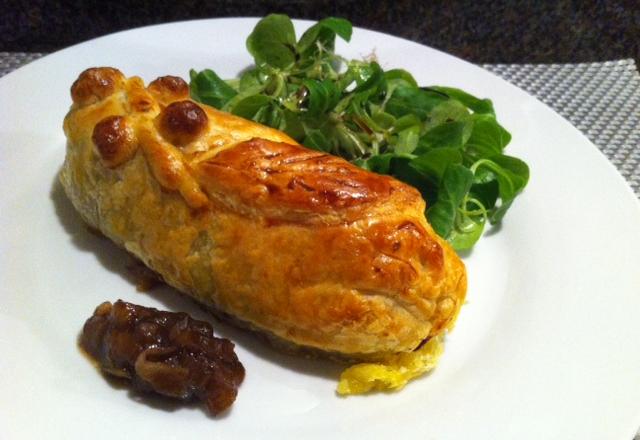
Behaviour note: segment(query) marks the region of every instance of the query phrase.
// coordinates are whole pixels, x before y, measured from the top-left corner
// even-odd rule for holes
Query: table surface
[[[345,17],[358,26],[397,35],[444,51],[476,63],[563,63],[590,62],[632,58],[640,64],[640,8],[637,0],[477,0],[426,1],[422,0],[344,0],[337,2],[325,0],[272,0],[265,2],[250,0],[191,0],[183,2],[168,0],[107,2],[92,0],[79,1],[5,0],[0,28],[0,51],[51,51],[115,31],[165,22],[202,18],[241,16],[263,16],[273,12],[285,13],[292,17],[317,20],[327,16]]]

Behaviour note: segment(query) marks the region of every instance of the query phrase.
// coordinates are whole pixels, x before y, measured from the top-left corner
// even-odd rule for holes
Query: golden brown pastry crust
[[[454,321],[466,293],[465,266],[448,244],[438,237],[424,218],[424,202],[416,190],[392,178],[369,173],[337,157],[303,148],[283,133],[188,100],[186,84],[177,77],[161,77],[146,88],[139,77],[125,78],[117,69],[99,68],[86,70],[72,86],[73,105],[63,124],[68,140],[66,159],[60,177],[68,196],[85,220],[161,274],[167,283],[253,327],[293,343],[356,357],[371,357],[413,349],[425,338],[439,333]]]

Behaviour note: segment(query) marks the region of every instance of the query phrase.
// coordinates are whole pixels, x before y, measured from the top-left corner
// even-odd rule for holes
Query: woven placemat
[[[629,183],[636,194],[640,197],[640,75],[632,59],[605,62],[573,64],[542,64],[538,65],[516,64],[488,64],[483,67],[530,93],[558,112],[586,135],[613,163]],[[0,52],[0,77],[19,67],[44,55],[43,53]]]
[[[614,164],[632,187],[636,195],[640,197],[640,76],[633,59],[614,61],[576,64],[514,65],[484,65],[483,67],[530,93],[548,105],[568,120],[588,137]]]
[[[39,52],[0,52],[0,77],[1,77],[25,64],[26,64],[43,56],[47,54]]]

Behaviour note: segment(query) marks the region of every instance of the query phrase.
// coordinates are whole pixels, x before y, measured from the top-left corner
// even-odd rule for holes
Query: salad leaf
[[[426,151],[435,148],[457,148],[461,150],[466,140],[466,133],[468,125],[468,121],[463,120],[446,122],[431,129],[424,134],[421,144],[421,150]]]
[[[391,84],[403,85],[410,87],[419,87],[413,76],[407,71],[403,69],[393,69],[388,71],[384,72],[385,79]]]
[[[428,88],[442,93],[453,99],[455,99],[470,109],[475,113],[482,114],[490,114],[495,116],[495,113],[492,102],[488,99],[479,99],[460,89],[448,87],[435,86]]]
[[[308,92],[308,104],[307,106],[308,116],[313,117],[319,117],[323,114],[333,109],[340,99],[340,92],[332,81],[326,80],[321,81],[310,79],[303,80],[303,84]]]
[[[400,131],[398,137],[394,150],[399,153],[412,153],[416,148],[418,144],[420,131],[420,125],[414,125]]]
[[[254,58],[257,65],[267,64],[274,67],[283,69],[291,65],[295,62],[296,49],[295,30],[289,16],[277,14],[271,14],[260,20],[248,38],[246,44],[248,51]]]
[[[522,160],[505,154],[505,149],[511,140],[511,134],[498,122],[492,101],[474,96],[457,88],[438,86],[421,87],[411,73],[403,69],[384,70],[375,59],[347,60],[334,52],[336,37],[349,42],[352,34],[352,24],[343,18],[328,17],[309,27],[297,41],[292,21],[285,15],[271,14],[260,20],[247,38],[247,48],[256,63],[238,78],[223,80],[211,70],[191,71],[191,95],[196,100],[281,130],[305,146],[340,156],[367,170],[393,176],[418,189],[427,203],[427,215],[435,230],[458,250],[470,249],[482,235],[486,225],[500,222],[529,181],[529,168]]]
[[[485,222],[481,220],[477,222],[470,217],[464,217],[459,223],[450,233],[448,237],[449,241],[456,250],[467,250],[472,248],[474,244],[478,241],[484,229]]]
[[[485,169],[488,175],[493,175],[498,186],[498,192],[501,203],[491,214],[489,219],[493,224],[501,220],[515,198],[524,188],[528,182],[529,176],[529,168],[524,162],[517,158],[504,155],[497,155],[486,159],[481,159],[474,164],[471,168],[472,170]]]
[[[251,95],[241,100],[234,105],[230,110],[234,114],[243,117],[247,119],[251,119],[255,117],[258,112],[263,108],[267,106],[271,103],[271,99],[269,97],[262,95]]]
[[[420,89],[416,87],[408,86],[399,86],[393,92],[386,104],[386,111],[394,116],[399,117],[412,114],[423,120],[427,118],[432,110],[439,104],[449,99],[449,98],[439,93]]]
[[[410,166],[422,174],[434,184],[440,186],[445,172],[450,165],[458,165],[462,163],[462,154],[458,148],[448,148],[444,147],[431,150],[424,154],[417,157],[410,162]]]
[[[298,52],[304,52],[311,48],[318,42],[322,43],[328,48],[332,49],[336,34],[346,41],[350,41],[352,33],[352,26],[350,21],[340,18],[329,17],[321,20],[310,28],[303,34],[298,43]]]
[[[497,122],[493,116],[475,114],[473,117],[473,129],[466,145],[468,151],[470,155],[477,158],[490,156],[496,154],[501,154],[504,149],[511,139],[511,135]]]
[[[206,69],[198,73],[192,69],[190,73],[191,80],[190,85],[190,93],[193,99],[218,108],[222,108],[227,102],[237,94],[237,91],[230,87],[226,82],[219,78],[217,74],[210,69]]]
[[[238,89],[241,92],[245,91],[249,89],[253,89],[257,87],[265,88],[260,79],[260,71],[257,69],[252,69],[245,72],[241,77],[239,82]]]
[[[440,236],[447,237],[454,229],[456,219],[458,215],[458,207],[460,206],[469,190],[473,181],[473,174],[470,170],[463,166],[458,164],[452,164],[447,167],[443,175],[440,189],[437,201],[432,207],[427,210],[427,216],[434,229]]]
[[[332,149],[332,145],[329,139],[330,137],[325,134],[322,130],[317,129],[313,130],[309,130],[306,134],[304,141],[304,145],[314,149],[326,152],[330,152]]]

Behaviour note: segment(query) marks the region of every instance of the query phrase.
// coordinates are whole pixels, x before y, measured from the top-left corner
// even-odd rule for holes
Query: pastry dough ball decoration
[[[189,98],[189,86],[182,78],[174,76],[162,76],[151,82],[148,87],[148,90],[162,106],[166,106],[172,102],[181,100],[185,100]]]
[[[107,67],[101,67],[99,68],[91,68],[84,71],[73,84],[71,88],[71,94],[73,102],[81,106],[87,106],[98,102],[106,98],[112,94],[123,85],[125,79],[123,74],[119,70]]]
[[[127,122],[126,116],[108,116],[99,122],[94,128],[92,136],[92,140],[96,147],[105,166],[112,168],[117,167],[131,158],[137,149],[137,142],[133,128]]]
[[[163,110],[159,117],[158,127],[163,137],[171,143],[179,146],[183,146],[198,138],[208,126],[208,118],[205,112],[198,105],[191,101],[187,100],[172,103]]]

